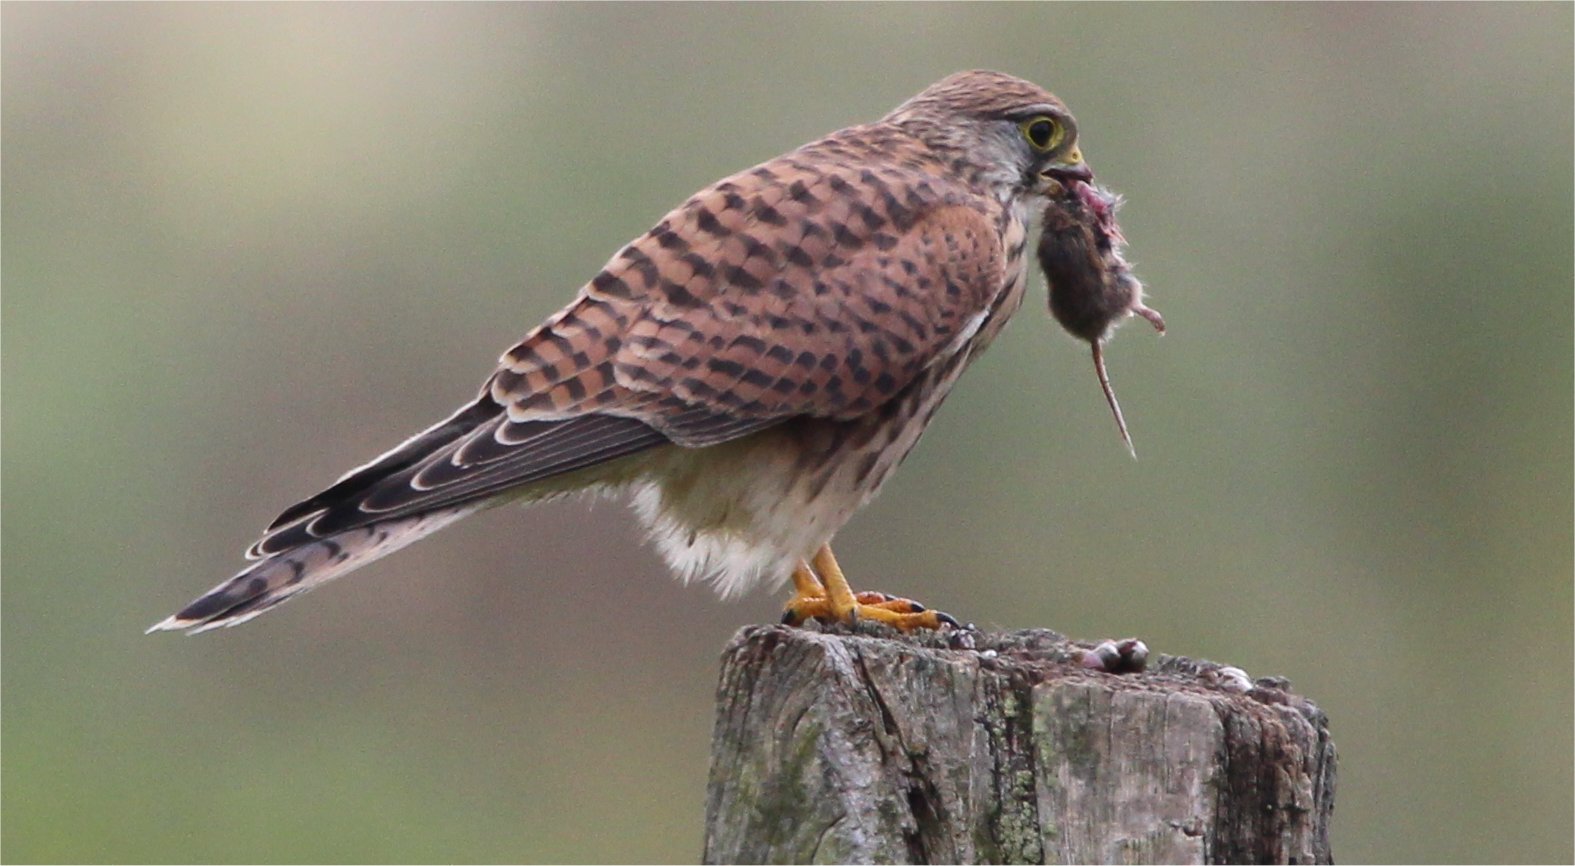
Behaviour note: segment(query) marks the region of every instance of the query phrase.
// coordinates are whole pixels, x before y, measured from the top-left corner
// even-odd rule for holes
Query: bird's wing
[[[989,215],[937,181],[896,170],[815,171],[788,157],[735,176],[693,198],[619,253],[575,300],[510,349],[474,404],[281,515],[250,553],[265,557],[332,533],[486,499],[504,491],[668,442],[694,447],[726,441],[797,416],[848,418],[870,411],[904,389],[926,366],[958,348],[977,326],[1006,278],[999,229]]]
[[[733,439],[795,417],[852,418],[873,410],[901,392],[929,365],[965,348],[1007,279],[1000,229],[989,206],[933,175],[906,168],[828,167],[803,150],[727,179],[691,199],[621,251],[575,300],[507,351],[475,402],[281,514],[247,554],[257,561],[154,628],[202,630],[239,622],[416,540],[502,495],[663,444],[697,447]]]
[[[845,418],[868,412],[904,388],[986,312],[1006,280],[1000,228],[983,202],[938,179],[909,170],[823,169],[791,155],[722,182],[686,203],[621,251],[572,304],[504,356],[490,392],[515,421],[605,410],[639,418],[681,445],[705,445],[739,435],[734,426],[804,415]]]

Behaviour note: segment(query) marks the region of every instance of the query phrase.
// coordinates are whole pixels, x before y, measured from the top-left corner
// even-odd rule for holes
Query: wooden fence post
[[[707,862],[1037,863],[1041,862],[1332,863],[1328,832],[1333,806],[1336,758],[1324,713],[1276,679],[1249,680],[1240,670],[1181,658],[1159,657],[1142,672],[1113,674],[1084,667],[1085,645],[1042,630],[995,634],[960,632],[895,637],[874,625],[823,632],[776,626],[741,629],[724,653],[713,742],[703,859]]]

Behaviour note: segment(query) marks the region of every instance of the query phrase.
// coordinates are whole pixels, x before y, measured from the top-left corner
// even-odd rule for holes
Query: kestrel
[[[851,591],[828,545],[838,531],[877,491],[912,448],[964,368],[990,344],[1022,301],[1027,278],[1028,219],[1039,209],[1086,189],[1093,175],[1080,153],[1076,123],[1058,98],[1034,84],[1000,73],[971,70],[938,81],[875,123],[847,128],[718,182],[696,194],[622,249],[562,308],[505,353],[476,398],[448,417],[280,514],[247,553],[252,564],[152,629],[199,631],[237,624],[487,507],[581,491],[626,491],[667,563],[682,579],[708,578],[724,596],[791,579],[796,590],[783,620],[868,618],[905,629],[956,623],[907,599]]]

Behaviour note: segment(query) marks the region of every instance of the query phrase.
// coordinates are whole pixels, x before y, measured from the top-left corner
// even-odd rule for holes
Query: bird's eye
[[[1064,137],[1064,126],[1054,118],[1046,116],[1039,116],[1023,121],[1020,125],[1020,131],[1033,149],[1040,152],[1047,152],[1060,145]]]

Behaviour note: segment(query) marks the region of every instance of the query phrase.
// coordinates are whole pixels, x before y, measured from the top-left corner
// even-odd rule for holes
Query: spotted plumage
[[[589,489],[628,490],[664,556],[680,576],[712,578],[724,594],[794,578],[802,611],[848,615],[854,610],[903,626],[937,624],[916,604],[852,602],[826,544],[912,448],[958,375],[993,339],[1021,302],[1026,279],[1027,216],[1070,182],[1091,177],[1078,149],[1075,124],[1058,99],[1035,85],[998,73],[967,71],[938,82],[876,123],[844,129],[703,189],[615,254],[570,303],[506,352],[475,401],[280,515],[248,553],[254,564],[154,628],[199,630],[235,624],[486,506]]]

